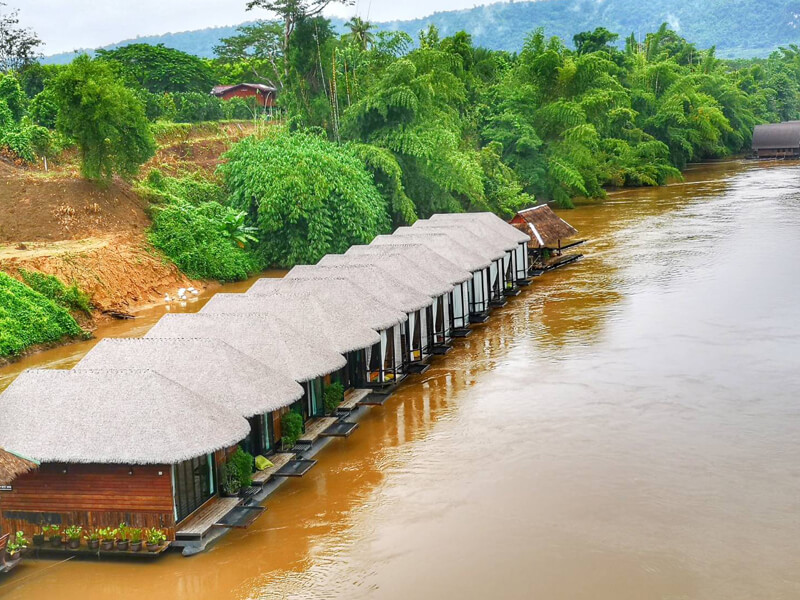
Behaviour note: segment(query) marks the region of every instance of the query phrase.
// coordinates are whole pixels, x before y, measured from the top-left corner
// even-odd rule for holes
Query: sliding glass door
[[[176,522],[180,522],[200,507],[216,493],[216,483],[214,475],[215,469],[214,454],[208,454],[173,465],[173,484]]]

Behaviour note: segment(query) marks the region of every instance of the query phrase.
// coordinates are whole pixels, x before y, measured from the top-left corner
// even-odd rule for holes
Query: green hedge
[[[0,271],[0,356],[5,357],[18,355],[31,346],[58,341],[67,336],[82,336],[86,334],[67,310],[33,289]]]

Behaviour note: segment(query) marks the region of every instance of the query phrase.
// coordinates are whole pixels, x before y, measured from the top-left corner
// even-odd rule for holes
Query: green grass
[[[91,314],[91,305],[89,295],[78,288],[77,283],[67,286],[55,276],[39,272],[20,269],[20,274],[24,282],[32,289],[70,311],[79,311],[87,314]]]
[[[82,337],[86,334],[66,309],[47,297],[0,271],[0,357],[12,357],[35,345],[56,342],[66,337]]]

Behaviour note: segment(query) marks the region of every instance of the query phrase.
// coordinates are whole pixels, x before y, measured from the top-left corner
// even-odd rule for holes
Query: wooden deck
[[[372,391],[368,389],[353,389],[346,394],[343,402],[339,406],[337,410],[344,411],[351,411],[357,409],[360,402],[366,398]]]
[[[225,516],[233,509],[240,504],[241,499],[237,497],[219,497],[209,502],[193,515],[180,524],[179,528],[176,532],[176,538],[201,538]]]
[[[329,426],[338,421],[338,417],[325,417],[314,420],[306,427],[306,431],[298,440],[298,442],[306,444],[313,444]]]
[[[254,485],[258,485],[262,486],[270,480],[278,470],[291,460],[295,458],[295,454],[291,453],[277,453],[267,457],[275,465],[261,471],[257,471],[253,476]]]

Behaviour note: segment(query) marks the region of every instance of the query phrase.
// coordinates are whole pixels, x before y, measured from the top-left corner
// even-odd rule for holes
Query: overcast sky
[[[82,48],[92,48],[142,35],[149,35],[237,24],[243,21],[266,17],[268,13],[256,10],[248,12],[244,8],[247,0],[6,0],[7,9],[18,8],[21,25],[33,28],[45,43],[44,54],[50,54]],[[374,21],[382,21],[420,17],[439,11],[467,8],[497,0],[358,0],[354,6],[332,6],[328,11],[329,16],[349,17],[356,14]]]

